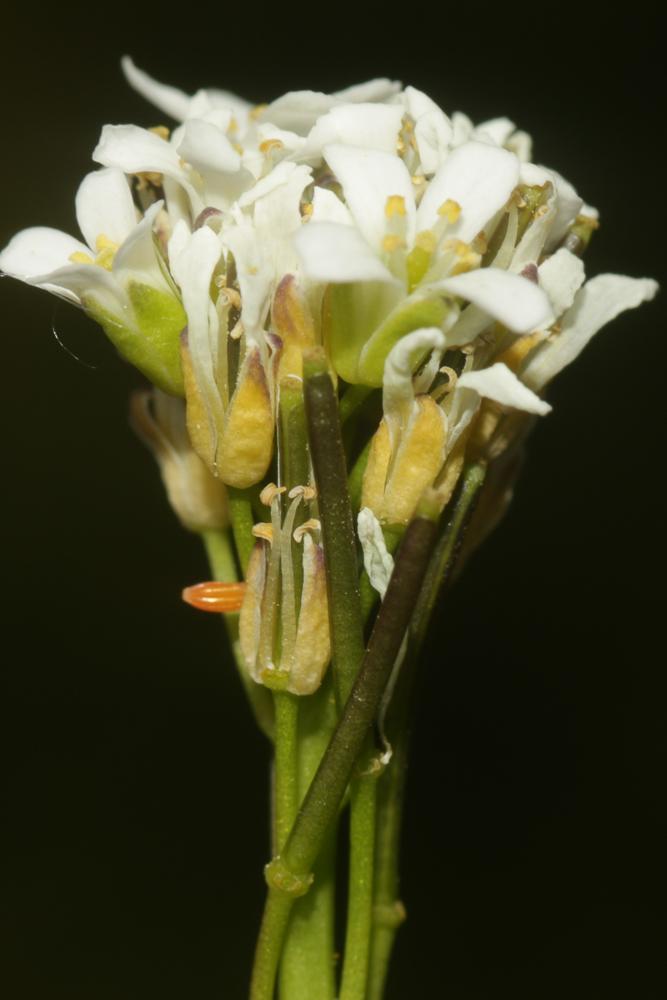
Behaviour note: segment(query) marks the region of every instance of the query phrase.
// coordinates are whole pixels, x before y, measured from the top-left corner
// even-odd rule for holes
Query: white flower
[[[0,268],[4,273],[51,292],[81,307],[102,325],[121,353],[169,393],[182,392],[178,351],[178,336],[185,323],[184,313],[156,246],[153,229],[162,208],[162,202],[156,202],[139,221],[126,178],[120,170],[109,168],[86,175],[78,190],[76,200],[77,219],[86,244],[62,232],[44,227],[35,227],[19,232],[0,255]]]

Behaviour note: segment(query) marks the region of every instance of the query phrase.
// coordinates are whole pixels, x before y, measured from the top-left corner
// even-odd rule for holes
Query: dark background
[[[180,604],[180,587],[207,576],[198,542],[183,533],[166,507],[154,464],[126,426],[127,393],[138,382],[86,318],[42,293],[7,280],[2,282],[3,645],[0,990],[11,1000],[160,1000],[243,996],[263,894],[261,866],[268,856],[265,813],[267,748],[254,729],[220,641],[219,623]],[[663,428],[665,365],[664,300],[617,319],[553,388],[554,413],[537,428],[514,505],[503,526],[471,563],[441,618],[419,721],[408,803],[403,893],[411,917],[399,939],[389,1000],[417,996],[474,1000],[619,997],[652,1000],[666,996],[666,694],[664,675]],[[220,85],[260,102],[291,88],[335,89],[376,75],[392,75],[426,90],[447,110],[463,109],[476,120],[506,113],[535,137],[536,160],[558,168],[601,213],[603,224],[587,256],[587,270],[664,277],[665,181],[660,138],[664,129],[663,20],[634,4],[628,14],[592,16],[556,5],[504,6],[493,15],[472,5],[249,6],[91,4],[54,11],[18,3],[5,18],[0,76],[3,128],[0,244],[25,225],[46,224],[74,232],[73,197],[103,122],[154,124],[164,120],[125,85],[117,63],[124,50],[156,77],[189,90]]]

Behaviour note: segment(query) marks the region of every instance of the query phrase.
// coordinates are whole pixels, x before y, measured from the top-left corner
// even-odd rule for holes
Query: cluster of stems
[[[279,424],[280,479],[287,490],[314,478],[326,567],[332,653],[331,667],[316,694],[302,697],[283,691],[271,691],[249,680],[238,651],[238,621],[235,615],[225,616],[228,632],[256,719],[274,744],[272,859],[265,869],[268,891],[255,953],[249,1000],[383,1000],[395,934],[406,914],[399,893],[399,851],[408,748],[420,654],[436,601],[455,563],[463,535],[484,480],[484,466],[479,461],[465,469],[453,499],[443,513],[427,491],[405,531],[386,531],[387,548],[395,550],[395,566],[384,598],[378,607],[360,564],[353,519],[356,467],[349,474],[342,425],[351,401],[339,400],[323,352],[315,350],[305,360],[303,383],[281,385]],[[252,544],[252,508],[244,493],[231,493],[232,540],[227,532],[210,532],[204,537],[216,579],[230,580],[245,572]],[[339,829],[344,822],[348,829],[346,923],[343,941],[336,940],[337,849],[343,841]],[[378,723],[382,707],[382,734]]]

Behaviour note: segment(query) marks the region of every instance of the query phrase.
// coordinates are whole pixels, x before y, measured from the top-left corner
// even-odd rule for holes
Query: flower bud
[[[190,443],[185,422],[185,407],[182,401],[155,389],[151,392],[134,393],[131,400],[130,419],[134,430],[153,453],[158,463],[170,504],[182,524],[189,530],[198,532],[226,528],[229,523],[227,496],[225,486],[213,477]]]
[[[362,506],[370,509],[381,522],[388,524],[408,524],[425,489],[432,485],[444,462],[447,433],[445,416],[438,404],[428,395],[416,397],[415,408],[404,430],[399,433],[397,443],[392,444],[386,418],[383,419],[373,439],[362,487]]]

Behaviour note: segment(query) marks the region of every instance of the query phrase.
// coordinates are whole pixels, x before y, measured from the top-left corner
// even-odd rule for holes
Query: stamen
[[[69,255],[68,259],[71,263],[90,265],[95,265],[95,260],[89,255],[81,251],[77,251]]]
[[[315,487],[308,485],[306,486],[298,485],[288,492],[288,496],[291,500],[298,496],[302,496],[305,502],[312,501],[318,495]]]
[[[276,138],[271,138],[266,140],[265,140],[260,144],[259,149],[262,154],[266,154],[279,149],[284,148],[284,143],[280,140]]]
[[[157,136],[165,141],[168,141],[170,137],[170,129],[163,125],[158,125],[148,129],[148,131]]]
[[[461,213],[461,206],[455,201],[451,199],[447,199],[438,209],[438,214],[446,219],[448,223],[453,224],[457,221]]]
[[[402,216],[406,216],[406,207],[404,197],[400,195],[392,195],[387,198],[385,209],[385,216],[389,219],[397,215]]]
[[[311,518],[295,529],[293,536],[294,540],[297,544],[301,543],[305,535],[311,532],[321,530],[321,522],[317,519]]]
[[[270,523],[261,522],[253,526],[251,530],[254,537],[264,540],[272,544],[273,540],[273,529]]]
[[[261,503],[267,506],[271,506],[274,500],[286,491],[286,487],[282,486],[280,487],[273,483],[269,483],[261,490],[259,497]]]
[[[303,494],[299,492],[292,501],[285,517],[281,534],[281,560],[282,602],[281,606],[282,618],[282,637],[281,668],[290,673],[294,662],[297,628],[297,615],[292,554],[292,531],[298,507],[302,500]]]
[[[182,598],[185,603],[200,610],[216,613],[235,613],[240,611],[246,591],[246,584],[242,582],[228,582],[210,581],[184,588],[182,592]]]
[[[382,246],[383,252],[392,253],[398,250],[406,247],[406,243],[403,238],[395,234],[388,234],[383,237]]]

